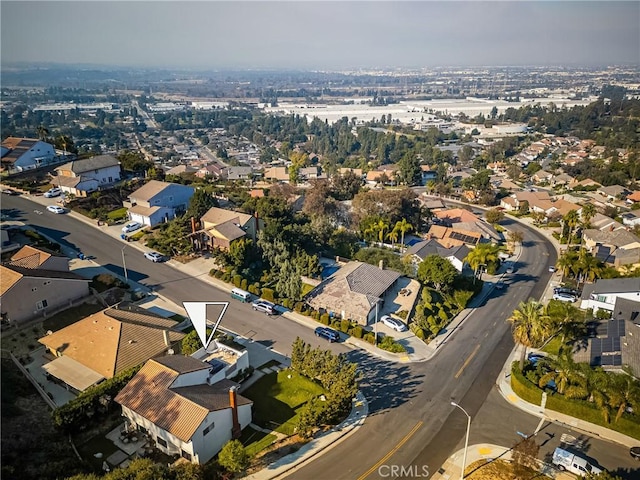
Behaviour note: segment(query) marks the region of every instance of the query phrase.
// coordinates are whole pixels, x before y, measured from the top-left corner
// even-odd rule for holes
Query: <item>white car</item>
[[[564,293],[556,293],[553,295],[553,299],[559,301],[567,302],[571,302],[572,303],[576,301],[576,297],[572,295]]]
[[[45,208],[48,210],[48,211],[56,214],[62,214],[66,213],[66,210],[63,208],[59,206],[55,205],[50,205]]]
[[[383,315],[380,319],[382,323],[390,328],[399,332],[404,332],[408,330],[408,327],[401,321],[391,317],[387,315]]]
[[[128,223],[122,227],[122,232],[126,234],[137,230],[141,228],[142,228],[143,225],[138,222],[133,221]]]
[[[148,252],[144,253],[145,258],[155,263],[164,261],[164,256],[158,252],[152,251],[153,252]]]
[[[54,187],[44,193],[44,197],[47,198],[51,198],[59,196],[62,194],[62,190],[60,188],[56,187]]]
[[[259,299],[252,303],[252,307],[255,311],[259,311],[264,313],[268,315],[273,315],[277,314],[274,304],[268,301],[263,299]]]

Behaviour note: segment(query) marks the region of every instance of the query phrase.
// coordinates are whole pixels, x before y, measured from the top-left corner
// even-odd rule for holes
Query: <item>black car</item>
[[[340,341],[340,338],[338,332],[330,328],[326,327],[317,327],[315,330],[315,335],[326,339],[331,343]]]
[[[631,457],[637,460],[640,460],[640,447],[631,447],[629,451]]]
[[[569,295],[574,297],[578,297],[580,296],[580,292],[574,289],[569,288],[565,287],[555,287],[554,290],[554,294],[562,294]]]

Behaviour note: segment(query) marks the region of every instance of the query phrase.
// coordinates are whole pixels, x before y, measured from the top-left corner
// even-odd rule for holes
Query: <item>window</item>
[[[181,450],[181,456],[189,461],[191,461],[192,455],[187,452],[186,452],[183,450]]]
[[[157,443],[162,446],[165,447],[167,447],[167,441],[160,437],[157,437]]]
[[[36,306],[38,310],[41,310],[47,307],[48,305],[46,300],[43,300],[36,303]]]
[[[599,302],[606,303],[607,297],[603,295],[598,295],[596,299]]]
[[[209,432],[213,430],[215,424],[213,422],[203,430],[203,436],[206,436]]]

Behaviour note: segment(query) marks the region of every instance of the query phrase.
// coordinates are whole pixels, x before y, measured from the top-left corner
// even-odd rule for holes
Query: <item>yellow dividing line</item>
[[[456,374],[454,378],[459,378],[463,371],[477,353],[480,347],[479,343]]]
[[[383,464],[396,452],[413,436],[422,425],[424,421],[419,421],[405,437],[389,452],[378,462],[362,475],[357,480],[363,480],[376,470]]]

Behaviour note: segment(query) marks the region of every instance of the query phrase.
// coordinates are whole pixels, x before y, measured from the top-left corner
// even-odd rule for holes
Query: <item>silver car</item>
[[[408,330],[408,328],[403,322],[392,317],[387,315],[383,315],[380,320],[383,324],[390,328],[399,332],[404,332]]]

